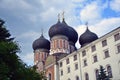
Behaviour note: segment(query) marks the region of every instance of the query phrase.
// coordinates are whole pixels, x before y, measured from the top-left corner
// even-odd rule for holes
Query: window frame
[[[61,62],[59,64],[61,68],[63,65],[63,63]]]
[[[70,71],[70,67],[67,67],[67,73],[68,73],[72,72]]]
[[[68,57],[66,60],[66,64],[69,64],[70,62]]]
[[[76,53],[73,57],[75,62],[77,59],[77,54]]]
[[[112,70],[111,66],[109,65],[107,65],[107,71],[109,78],[112,78],[113,77]]]
[[[117,46],[117,53],[120,53],[120,44],[118,45]]]
[[[96,51],[96,46],[94,44],[92,47],[91,45],[91,50],[92,52]]]
[[[82,57],[86,56],[86,50],[83,50],[82,53]]]
[[[97,55],[93,55],[93,63],[98,62],[98,59]]]
[[[106,39],[102,41],[102,47],[108,46],[107,45],[107,40]]]
[[[110,54],[108,49],[106,50],[104,50],[104,58],[106,58],[110,57]],[[107,53],[106,54],[106,52],[107,52]]]
[[[84,59],[83,61],[83,65],[84,67],[88,65],[87,63],[87,59]]]
[[[75,66],[75,70],[78,70],[78,63],[75,63],[74,66]]]
[[[120,33],[118,33],[114,35],[114,40],[116,41],[120,40]]]
[[[89,80],[89,75],[86,71],[85,76],[85,80]]]
[[[61,76],[63,76],[63,70],[61,70],[60,73]]]

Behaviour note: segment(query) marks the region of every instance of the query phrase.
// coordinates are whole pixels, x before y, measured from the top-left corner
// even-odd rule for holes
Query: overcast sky
[[[41,29],[43,29],[44,36],[48,39],[49,39],[48,32],[49,28],[54,24],[56,23],[58,19],[57,15],[58,15],[59,12],[61,15],[64,10],[65,14],[65,19],[68,25],[74,27],[72,28],[76,29],[79,35],[79,36],[84,32],[86,28],[85,24],[86,22],[90,23],[88,25],[90,30],[98,35],[99,37],[107,33],[120,26],[120,0],[0,0],[0,18],[1,18],[6,21],[5,25],[15,39],[19,44],[22,52],[19,55],[22,60],[27,64],[29,65],[33,65],[33,53],[32,44],[34,40],[40,37],[41,33]],[[78,41],[76,45],[78,49],[80,47]]]

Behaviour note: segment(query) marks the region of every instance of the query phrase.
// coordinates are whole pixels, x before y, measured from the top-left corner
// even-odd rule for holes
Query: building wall
[[[75,52],[72,54],[71,54],[59,61],[59,70],[60,80],[69,80],[67,79],[76,80],[74,79],[78,76],[80,80],[80,65],[79,58],[79,54],[75,54],[77,53]],[[78,64],[78,69],[75,69],[75,64]],[[78,56],[77,57],[76,61],[75,59],[74,61],[74,55]],[[70,72],[68,74],[68,68],[67,70],[68,66],[70,68]],[[69,59],[69,63],[67,65],[66,60]],[[61,70],[63,70],[63,75],[61,75]],[[60,64],[62,61],[62,65],[60,68]]]
[[[95,70],[99,68],[101,64],[105,69],[105,71],[108,65],[111,66],[112,72],[112,76],[113,74],[112,80],[120,80],[120,51],[118,54],[117,50],[117,46],[120,45],[120,35],[119,36],[119,40],[115,41],[114,36],[114,35],[119,33],[120,34],[120,28],[117,29],[103,36],[97,40],[89,44],[70,54],[66,57],[58,61],[59,65],[59,70],[60,80],[68,80],[70,77],[70,80],[75,80],[76,76],[79,76],[80,79],[78,80],[85,80],[85,73],[88,73],[89,77],[89,80],[96,80]],[[105,54],[104,53],[107,49],[109,53],[109,57],[105,58]],[[102,45],[102,41],[103,41],[105,40],[107,41],[107,45],[103,47]],[[96,46],[96,50],[93,52],[92,53],[91,47],[95,45]],[[93,56],[97,55],[95,56],[97,56],[97,60],[98,61],[94,62]],[[79,69],[75,70],[75,65],[73,64],[78,63],[78,68]],[[67,73],[67,67],[70,67],[70,73]],[[86,52],[86,54],[83,58],[83,53],[81,53],[85,50]],[[77,60],[74,61],[74,55],[77,55]],[[85,67],[84,64],[84,60],[87,60],[87,64]],[[69,64],[66,64],[66,61],[69,57]],[[63,75],[61,75],[61,70],[63,70]],[[62,67],[60,67],[60,63],[62,62]]]
[[[54,77],[54,73],[55,75],[54,70],[54,65],[53,65],[51,66],[50,66],[46,68],[46,72],[47,80],[55,80]],[[51,79],[47,79],[49,78],[49,74],[51,74]]]
[[[81,66],[81,70],[83,79],[81,80],[85,80],[85,73],[87,72],[89,76],[89,80],[96,80],[95,75],[95,70],[100,68],[98,67],[101,65],[106,68],[108,64],[109,66],[110,64],[112,71],[113,76],[112,80],[116,80],[120,79],[120,75],[119,70],[120,68],[118,64],[120,60],[120,53],[117,52],[117,45],[120,45],[120,39],[117,41],[115,41],[114,36],[115,34],[120,33],[120,29],[117,30],[97,40],[92,43],[91,43],[88,45],[84,47],[79,50]],[[105,58],[104,51],[105,51],[108,50],[109,52],[109,57]],[[103,40],[107,40],[107,45],[103,47],[102,46],[102,42]],[[96,51],[92,52],[91,50],[91,46],[92,46],[95,45],[96,47]],[[96,55],[97,55],[98,61],[96,62],[93,61],[93,56]],[[85,50],[86,50],[86,56],[82,57],[82,51]],[[87,66],[84,66],[84,62],[85,58],[87,61]]]

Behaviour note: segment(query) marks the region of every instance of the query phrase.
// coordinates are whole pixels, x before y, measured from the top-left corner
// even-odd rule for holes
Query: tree
[[[100,72],[98,76],[97,80],[109,80],[109,78],[106,74],[106,72],[104,68],[102,67],[104,66],[100,66]]]
[[[42,79],[38,73],[37,74],[36,70],[26,65],[19,57],[16,53],[19,53],[20,51],[20,49],[17,43],[17,42],[14,41],[14,38],[10,38],[11,36],[11,35],[8,30],[4,27],[4,21],[0,19],[0,80],[42,80]]]

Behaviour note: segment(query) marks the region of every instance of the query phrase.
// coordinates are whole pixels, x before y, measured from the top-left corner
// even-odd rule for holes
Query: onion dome
[[[47,39],[46,40],[42,34],[40,37],[41,38],[39,38],[34,41],[32,46],[34,50],[39,49],[46,49],[50,50],[50,43]]]
[[[68,35],[68,28],[64,25],[66,24],[62,24],[59,20],[57,23],[52,26],[51,27],[49,30],[49,34],[50,38],[51,38],[56,35],[63,35],[67,37]]]
[[[81,48],[82,47],[91,42],[99,38],[98,37],[95,33],[94,33],[89,30],[87,26],[87,28],[86,31],[81,35],[79,39],[79,43],[81,44]]]
[[[62,23],[58,20],[58,22],[52,26],[51,26],[49,30],[49,35],[51,39],[53,36],[59,35],[63,35],[67,37],[68,35],[68,27],[66,27],[66,25]]]
[[[75,30],[75,29],[67,25],[64,19],[64,17],[62,23],[66,25],[68,27],[69,33],[68,31],[69,35],[68,33],[69,42],[70,41],[74,43],[76,43],[78,39],[78,34]]]

